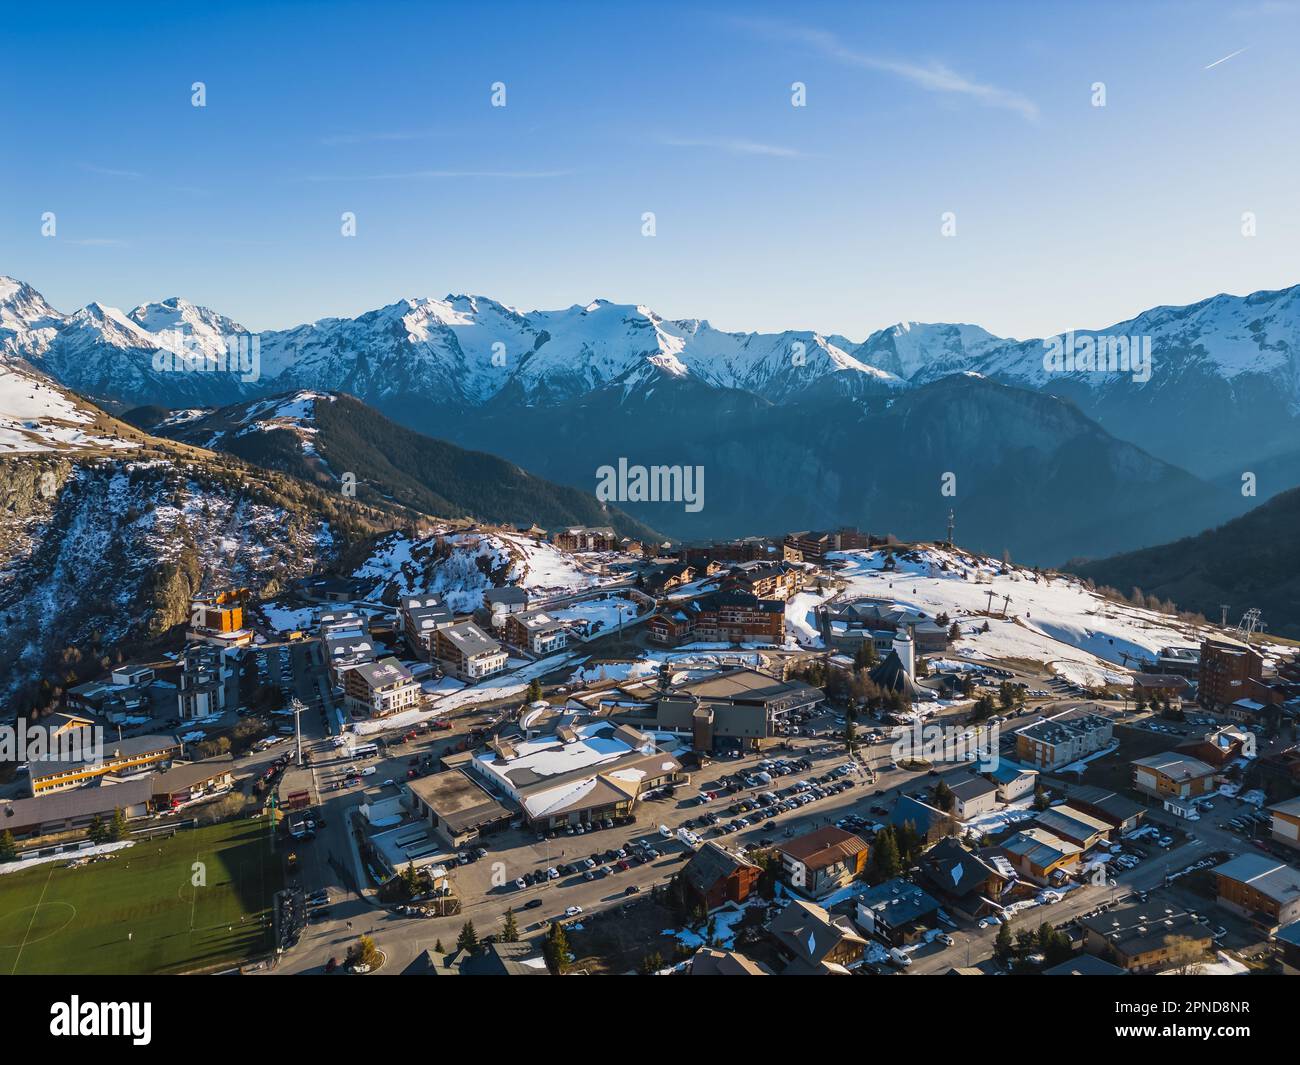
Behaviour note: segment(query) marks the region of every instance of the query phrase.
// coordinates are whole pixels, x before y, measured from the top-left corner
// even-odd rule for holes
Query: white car
[[[934,939],[945,946],[951,946],[955,943],[953,937],[947,933],[940,933]]]
[[[565,916],[570,918],[578,916],[583,912],[582,907],[575,905],[573,905],[566,908],[565,912]]]
[[[383,781],[382,786],[386,787],[389,786],[396,786],[396,781],[392,778],[388,778]]]

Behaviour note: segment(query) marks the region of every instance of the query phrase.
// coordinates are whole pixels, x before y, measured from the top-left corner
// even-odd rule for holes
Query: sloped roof
[[[812,869],[819,869],[837,862],[846,861],[868,849],[868,845],[858,836],[835,826],[830,825],[804,834],[778,846],[777,850]]]
[[[1175,752],[1168,752],[1134,760],[1131,764],[1136,767],[1149,768],[1174,780],[1195,779],[1214,774],[1215,768],[1198,759]]]
[[[921,886],[898,878],[894,878],[873,887],[859,897],[858,906],[868,908],[888,927],[896,929],[921,919],[939,909],[939,902]]]
[[[891,650],[882,662],[870,671],[869,675],[872,681],[885,690],[897,691],[910,698],[915,697],[919,689],[913,677],[907,673],[896,650]]]
[[[964,897],[976,891],[983,890],[990,876],[1001,875],[973,853],[967,850],[954,837],[946,837],[920,857],[918,864],[922,876],[939,890],[954,897]]]
[[[77,817],[110,814],[117,808],[125,808],[148,802],[154,793],[150,776],[146,775],[102,786],[73,788],[31,798],[22,798],[9,802],[0,802],[0,830],[15,829]]]
[[[900,794],[888,818],[889,825],[898,826],[910,822],[920,834],[928,833],[932,825],[944,820],[949,816],[945,812],[906,795]]]
[[[697,851],[684,868],[682,874],[690,885],[702,894],[706,894],[718,882],[729,877],[738,870],[746,868],[757,870],[757,866],[713,841],[708,841]]]
[[[689,975],[774,975],[767,966],[736,952],[703,947],[692,957],[689,971]]]
[[[821,907],[803,900],[794,900],[769,924],[769,933],[799,960],[817,965],[845,939],[865,945],[865,940],[854,931],[834,923],[826,910]]]
[[[1300,870],[1276,859],[1253,853],[1245,853],[1215,868],[1213,873],[1246,884],[1263,895],[1283,905],[1294,902],[1300,895]]]

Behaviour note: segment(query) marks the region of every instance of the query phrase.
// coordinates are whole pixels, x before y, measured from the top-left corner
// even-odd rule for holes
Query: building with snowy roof
[[[497,740],[468,760],[467,767],[487,782],[490,791],[507,796],[519,804],[527,821],[536,828],[551,829],[630,815],[639,798],[650,790],[687,779],[678,760],[660,749],[653,739],[607,720],[581,724],[563,724],[546,733]]]

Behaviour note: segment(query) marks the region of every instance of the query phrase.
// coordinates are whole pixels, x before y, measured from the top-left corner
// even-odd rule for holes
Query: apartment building
[[[234,673],[226,664],[223,649],[206,644],[188,644],[184,649],[177,694],[178,716],[183,720],[192,720],[223,714],[228,708],[228,690]]]
[[[788,533],[782,542],[784,557],[790,561],[801,561],[822,562],[830,552],[867,549],[873,546],[870,535],[860,531],[855,527],[843,527],[834,531],[805,531]]]
[[[508,614],[505,618],[503,633],[505,642],[511,646],[523,649],[541,657],[562,650],[567,646],[568,636],[566,625],[540,610],[526,613]]]
[[[1113,726],[1110,719],[1101,715],[1077,708],[1020,728],[1016,732],[1017,761],[1041,771],[1058,769],[1107,747],[1113,739]]]
[[[396,658],[390,657],[376,661],[360,664],[346,671],[344,677],[345,703],[353,716],[384,717],[417,706],[420,700],[421,688],[412,675]]]
[[[93,744],[83,744],[73,757],[58,756],[42,760],[32,759],[26,781],[28,793],[37,796],[90,783],[109,774],[125,775],[163,766],[182,756],[183,744],[173,736],[159,735],[146,735],[118,740],[102,739],[98,750]]]
[[[433,660],[434,634],[436,630],[454,624],[454,614],[440,597],[435,595],[403,597],[399,606],[399,618],[406,643],[412,654],[427,661]]]
[[[1194,949],[1208,953],[1214,944],[1210,930],[1191,913],[1184,911],[1169,911],[1153,905],[1139,904],[1118,907],[1083,919],[1080,923],[1084,929],[1085,949],[1095,956],[1112,956],[1120,967],[1132,974],[1151,973],[1170,968],[1185,960],[1185,945],[1189,939]]]
[[[446,672],[457,679],[472,683],[504,671],[508,660],[508,655],[500,643],[490,637],[473,622],[467,621],[435,630],[435,656]]]
[[[1186,754],[1172,751],[1132,761],[1134,788],[1142,793],[1161,799],[1190,799],[1206,794],[1212,789],[1216,771],[1214,767]]]
[[[1268,856],[1252,852],[1241,855],[1213,869],[1217,901],[1228,909],[1250,919],[1260,926],[1271,930],[1300,920],[1300,869]]]
[[[1252,681],[1261,682],[1263,674],[1263,658],[1255,649],[1247,644],[1227,637],[1220,636],[1204,640],[1201,645],[1200,654],[1198,700],[1202,706],[1212,709],[1229,706],[1238,700],[1253,695]]]
[[[688,641],[740,643],[780,643],[783,639],[785,606],[781,600],[759,598],[751,593],[739,589],[713,593],[664,607],[646,623],[651,641],[668,646]]]
[[[611,527],[589,527],[575,526],[558,531],[554,536],[553,541],[560,550],[572,553],[614,551],[618,546],[620,539]]]

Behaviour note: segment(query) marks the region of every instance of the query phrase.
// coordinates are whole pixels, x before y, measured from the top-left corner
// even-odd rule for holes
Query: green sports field
[[[136,842],[108,860],[68,869],[62,860],[0,875],[0,974],[140,974],[185,971],[225,966],[269,951],[273,944],[268,920],[273,893],[281,887],[280,857],[271,850],[266,821],[243,819],[213,826],[181,830],[172,838]],[[195,863],[201,863],[205,886],[194,886]]]

